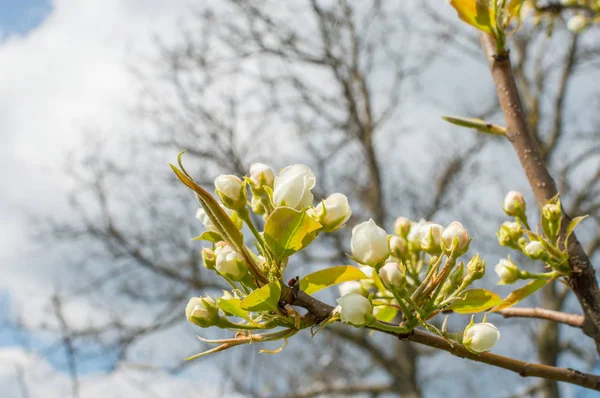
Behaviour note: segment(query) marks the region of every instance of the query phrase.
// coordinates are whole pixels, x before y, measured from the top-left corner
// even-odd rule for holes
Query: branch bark
[[[540,150],[531,133],[515,81],[508,51],[504,54],[497,54],[495,39],[487,34],[481,33],[480,38],[483,50],[487,60],[505,118],[507,131],[506,136],[513,146],[528,179],[538,204],[541,208],[546,202],[558,193],[556,185],[543,160]],[[585,334],[594,339],[598,351],[600,352],[600,291],[593,266],[574,233],[570,238],[567,249],[571,274],[568,278],[569,285],[574,292],[583,310],[585,320],[582,328]],[[562,229],[560,235],[563,242],[570,219],[563,209]]]
[[[584,318],[582,315],[572,314],[537,307],[535,308],[508,308],[496,312],[507,318],[516,317],[535,318],[548,320],[564,324],[578,328],[582,327],[584,322]]]

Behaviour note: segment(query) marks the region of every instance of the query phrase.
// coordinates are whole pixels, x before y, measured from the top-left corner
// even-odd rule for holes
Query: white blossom
[[[384,261],[389,255],[390,251],[387,233],[381,228],[371,219],[370,220],[357,225],[352,229],[351,248],[352,254],[355,259],[362,264],[373,265]]]
[[[315,185],[316,179],[314,174],[307,166],[298,164],[284,168],[275,179],[274,184],[273,199],[275,206],[286,206],[298,209],[309,207],[312,205],[314,197],[311,190]]]
[[[500,332],[493,324],[485,322],[487,323],[480,323],[471,325],[466,328],[463,337],[463,345],[471,351],[479,353],[489,351],[498,341],[500,337]]]
[[[350,293],[336,300],[340,307],[341,320],[346,323],[350,323],[356,326],[362,326],[368,324],[372,318],[373,308],[369,300],[360,294]]]

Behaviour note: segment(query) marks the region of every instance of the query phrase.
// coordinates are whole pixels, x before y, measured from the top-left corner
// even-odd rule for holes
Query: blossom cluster
[[[265,164],[256,163],[251,166],[247,176],[220,175],[214,179],[214,191],[218,200],[194,182],[180,163],[181,170],[173,167],[181,181],[195,191],[201,205],[195,214],[207,230],[195,239],[209,242],[213,245],[202,250],[203,265],[224,279],[232,289],[215,299],[207,296],[191,298],[185,310],[186,317],[192,323],[203,328],[213,326],[234,330],[280,330],[271,333],[253,334],[250,340],[240,337],[221,341],[223,349],[253,341],[268,341],[284,339],[311,325],[293,310],[284,277],[289,257],[304,249],[321,234],[337,231],[351,221],[352,211],[347,196],[336,192],[315,203],[316,176],[309,167],[299,164],[288,166],[277,173]],[[372,219],[354,224],[350,241],[350,256],[358,265],[331,267],[289,282],[290,286],[310,293],[341,282],[339,304],[320,327],[338,321],[361,327],[405,333],[420,327],[460,343],[473,352],[487,351],[498,341],[499,331],[489,323],[471,323],[461,332],[451,333],[444,327],[440,330],[429,321],[441,312],[475,313],[486,309],[484,304],[472,301],[473,291],[468,287],[485,274],[485,261],[477,254],[464,262],[460,259],[467,254],[472,237],[461,223],[454,221],[445,226],[424,220],[417,222],[399,216],[394,225],[394,233],[389,234]],[[248,231],[254,239],[254,250],[247,245],[245,235]],[[256,225],[256,216],[262,217],[264,224]],[[520,212],[517,205],[512,211]]]

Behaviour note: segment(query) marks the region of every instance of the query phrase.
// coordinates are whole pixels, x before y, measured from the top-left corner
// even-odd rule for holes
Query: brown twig
[[[600,376],[585,373],[569,368],[562,368],[527,362],[491,353],[484,353],[476,354],[469,351],[463,346],[457,343],[452,344],[445,339],[420,330],[415,330],[407,335],[400,335],[391,331],[378,331],[392,335],[407,341],[411,341],[448,352],[456,356],[487,364],[514,372],[523,377],[537,377],[569,383],[600,391]],[[325,319],[335,308],[301,291],[294,300],[290,287],[282,287],[282,300],[291,299],[290,304],[303,307],[311,313],[304,317],[304,321],[317,323]]]
[[[538,204],[540,208],[558,193],[555,183],[544,162],[538,146],[530,131],[525,113],[516,84],[508,52],[498,55],[494,38],[487,34],[481,34],[480,39],[491,73],[505,118],[507,132],[506,136],[513,146],[528,179]],[[569,265],[572,272],[567,281],[577,297],[584,312],[585,320],[582,328],[585,334],[593,338],[596,342],[597,350],[600,350],[600,291],[593,266],[574,233],[570,238],[567,250],[569,257]],[[560,235],[562,243],[564,241],[566,229],[571,219],[563,210],[562,229]]]
[[[535,318],[553,321],[578,328],[582,328],[584,321],[583,315],[571,314],[537,307],[535,308],[508,308],[496,312],[507,318],[516,317]]]

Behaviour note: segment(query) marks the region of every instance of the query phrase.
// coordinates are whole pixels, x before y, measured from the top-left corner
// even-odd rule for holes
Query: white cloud
[[[197,2],[186,0],[174,2],[165,0],[54,0],[52,11],[42,23],[25,36],[11,36],[0,44],[0,73],[2,80],[0,87],[0,176],[2,187],[0,191],[0,211],[3,221],[0,225],[0,259],[5,277],[0,282],[0,289],[9,289],[15,294],[23,289],[36,290],[36,286],[53,274],[53,267],[32,260],[28,242],[31,230],[28,214],[46,215],[64,211],[64,194],[68,183],[61,171],[63,154],[83,140],[82,133],[85,126],[100,126],[102,130],[117,134],[128,126],[130,109],[135,99],[136,83],[128,68],[133,59],[132,54],[145,52],[152,48],[153,33],[167,40],[177,32],[178,23],[190,13],[190,6]],[[26,283],[37,279],[32,285]]]
[[[154,33],[167,41],[177,33],[181,22],[198,2],[191,0],[170,1],[166,0],[55,0],[52,11],[42,23],[26,35],[7,37],[0,45],[0,143],[0,215],[0,262],[3,276],[0,280],[0,292],[7,291],[14,308],[24,315],[28,324],[38,323],[44,317],[61,262],[38,251],[32,254],[29,242],[32,230],[28,215],[62,214],[65,210],[63,196],[69,184],[60,170],[63,155],[83,140],[82,132],[86,126],[101,126],[101,130],[116,134],[127,128],[130,122],[129,110],[135,102],[136,80],[129,72],[129,64],[136,58],[131,54],[142,54],[152,49]],[[138,385],[147,385],[161,396],[221,396],[219,392],[206,390],[206,380],[193,381],[158,372],[147,373],[130,369],[122,369],[111,375],[85,375],[82,380],[82,397],[107,397],[111,396],[148,397],[153,394],[142,391]],[[60,397],[69,395],[69,382],[66,375],[41,358],[17,348],[9,348],[0,350],[0,397],[19,396],[15,363],[24,369],[31,396]],[[74,300],[66,307],[69,323],[83,322],[90,318],[91,305],[84,300]],[[176,346],[175,357],[182,358],[188,353]],[[165,347],[157,355],[165,359],[170,347]],[[190,342],[196,342],[192,335],[187,334]]]

